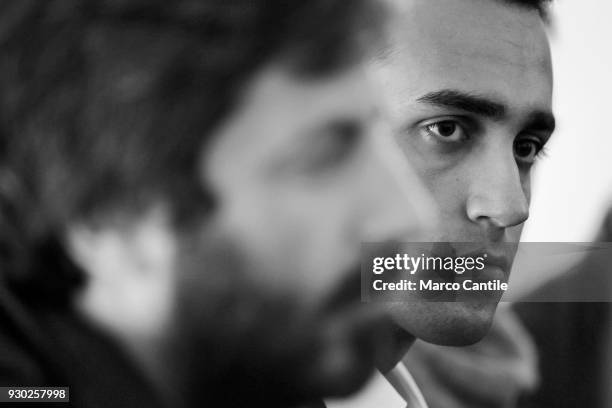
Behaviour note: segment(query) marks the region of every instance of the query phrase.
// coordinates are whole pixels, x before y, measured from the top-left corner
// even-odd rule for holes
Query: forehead
[[[256,166],[272,162],[280,155],[309,143],[311,134],[335,120],[350,120],[362,122],[368,119],[376,108],[378,99],[374,97],[374,93],[363,66],[356,66],[328,77],[306,79],[297,77],[281,66],[268,66],[252,79],[236,109],[228,116],[213,138],[214,142],[208,152],[210,163],[230,157],[235,162]]]
[[[312,78],[302,78],[291,73],[282,66],[270,66],[260,72],[250,83],[234,116],[235,120],[254,121],[253,125],[262,124],[266,125],[266,119],[271,119],[273,127],[281,127],[285,125],[296,126],[307,124],[313,121],[329,119],[339,115],[358,116],[369,110],[374,102],[365,91],[371,90],[366,74],[362,66],[358,65],[349,69],[327,76]]]
[[[425,93],[440,89],[452,89],[473,93],[495,96],[508,104],[537,105],[549,103],[552,91],[552,78],[549,46],[543,23],[537,11],[505,3],[500,0],[408,0],[400,6],[390,26],[391,45],[381,63],[398,92]]]

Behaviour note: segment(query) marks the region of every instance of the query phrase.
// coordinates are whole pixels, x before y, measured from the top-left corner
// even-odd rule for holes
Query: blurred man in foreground
[[[377,100],[359,61],[377,29],[370,21],[378,14],[367,1],[254,2],[185,0],[172,2],[58,0],[41,2],[3,2],[0,39],[1,131],[8,150],[0,172],[0,316],[0,386],[70,386],[72,406],[288,406],[327,395],[343,395],[358,388],[390,347],[385,310],[359,302],[359,241],[409,241],[430,219],[431,201],[408,167],[404,166],[380,117]]]

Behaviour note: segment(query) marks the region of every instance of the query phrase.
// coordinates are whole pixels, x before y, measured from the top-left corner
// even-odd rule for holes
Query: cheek
[[[509,227],[506,231],[508,242],[519,242],[522,234],[523,226],[524,228],[524,223],[521,224],[510,228]]]
[[[463,220],[465,217],[465,211],[467,196],[469,189],[469,183],[465,182],[472,179],[467,171],[459,166],[450,169],[427,174],[423,177],[427,186],[428,186],[441,210],[441,214],[446,222],[450,222],[449,218],[456,222],[459,218]]]
[[[523,192],[529,205],[531,202],[531,171],[527,171],[525,175],[521,175],[521,183]]]
[[[330,290],[345,269],[348,241],[346,212],[341,210],[328,195],[285,190],[285,191],[258,197],[241,197],[238,204],[226,207],[221,213],[218,222],[249,255],[254,267],[246,272],[258,275],[252,278],[272,290],[292,294],[306,302],[311,302]]]
[[[411,135],[401,139],[397,139],[406,160],[415,171],[421,181],[433,195],[442,212],[450,212],[455,213],[457,208],[461,206],[461,201],[464,197],[465,185],[465,180],[471,179],[470,168],[466,168],[465,164],[470,162],[466,152],[462,152],[452,155],[443,156],[430,154],[431,152],[424,152],[419,150],[424,148],[424,143],[418,140],[419,136],[415,135]]]
[[[351,245],[348,232],[350,228],[346,213],[319,196],[307,202],[305,197],[299,205],[284,206],[283,220],[278,220],[274,232],[277,236],[275,246],[272,250],[283,255],[282,262],[290,264],[292,268],[289,272],[287,285],[299,285],[299,291],[303,293],[311,293],[311,297],[315,298],[333,289],[337,281],[341,279],[348,266],[352,266],[357,263],[358,245]],[[354,257],[354,261],[349,260]]]

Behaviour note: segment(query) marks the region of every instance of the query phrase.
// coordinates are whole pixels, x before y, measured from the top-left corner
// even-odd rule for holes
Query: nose
[[[370,168],[362,185],[367,187],[369,191],[363,191],[369,198],[369,215],[364,223],[364,239],[371,242],[392,240],[408,242],[424,240],[429,233],[437,228],[439,217],[438,207],[432,197],[402,153],[399,147],[389,133],[388,137],[380,135],[372,140],[372,151]]]
[[[471,176],[471,180],[468,187],[467,214],[470,220],[479,224],[486,230],[496,231],[500,232],[507,228],[524,223],[529,215],[528,185],[522,185],[520,173],[513,155],[506,155],[504,149],[504,154],[497,154],[502,149],[492,149],[491,153],[481,156],[480,166],[475,169]]]

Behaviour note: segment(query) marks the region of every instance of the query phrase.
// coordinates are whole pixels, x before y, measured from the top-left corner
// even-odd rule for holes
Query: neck
[[[173,375],[176,371],[172,365],[174,360],[170,358],[168,342],[165,337],[168,333],[166,314],[152,306],[147,314],[144,307],[133,308],[133,301],[125,300],[124,292],[115,288],[108,288],[104,285],[99,285],[94,277],[76,300],[75,305],[78,313],[109,336],[122,348],[126,355],[139,370],[163,400],[166,406],[181,406],[172,390],[176,389],[175,384],[178,379],[174,379]],[[158,296],[159,304],[163,296]]]

